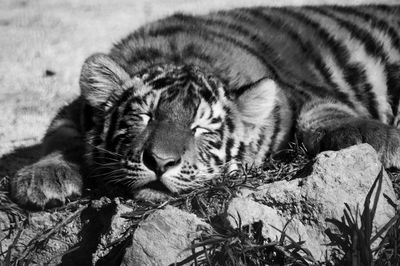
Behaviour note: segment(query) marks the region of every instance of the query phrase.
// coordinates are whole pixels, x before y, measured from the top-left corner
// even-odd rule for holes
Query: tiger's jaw
[[[143,170],[147,172],[146,176],[142,176],[142,182],[136,182],[136,184],[141,184],[136,187],[131,187],[131,192],[134,199],[142,201],[158,202],[163,201],[169,200],[177,197],[184,192],[196,187],[191,180],[190,176],[183,177],[182,171],[185,172],[188,168],[183,165],[187,165],[187,160],[182,160],[185,162],[169,169],[165,172],[160,174],[149,169],[147,169],[145,165]]]
[[[157,189],[149,188],[143,188],[133,193],[135,194],[133,196],[134,200],[143,201],[147,201],[154,202],[154,203],[166,201],[174,198],[174,197],[171,193],[162,191]]]

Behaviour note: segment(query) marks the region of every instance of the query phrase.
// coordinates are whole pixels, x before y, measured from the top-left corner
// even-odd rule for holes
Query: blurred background
[[[373,1],[353,0],[288,0],[284,1],[274,0],[221,0],[121,0],[104,0],[100,1],[90,0],[0,0],[0,158],[17,147],[33,145],[39,143],[51,119],[60,107],[69,102],[79,94],[78,80],[82,63],[93,52],[107,52],[113,44],[142,24],[169,14],[179,11],[194,13],[204,13],[213,10],[243,6],[264,5],[344,4],[351,5],[370,3],[381,3],[400,4],[400,0]],[[4,162],[0,161],[0,171],[5,167]]]

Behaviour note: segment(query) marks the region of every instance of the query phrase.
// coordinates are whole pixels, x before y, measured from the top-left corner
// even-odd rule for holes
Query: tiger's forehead
[[[159,121],[170,122],[185,127],[189,126],[195,118],[200,104],[204,109],[204,105],[213,105],[220,101],[225,95],[220,83],[196,67],[184,66],[165,66],[151,69],[137,75],[131,80],[129,86],[131,86],[134,98],[149,106],[154,106],[151,108],[154,112],[154,118]]]
[[[192,94],[184,89],[180,90],[173,90],[169,89],[161,92],[155,114],[155,118],[160,121],[170,122],[185,127],[189,126],[193,119],[195,115],[200,102],[200,99],[197,94]]]
[[[196,66],[191,66],[161,65],[163,66],[158,66],[148,69],[136,74],[129,84],[137,89],[135,93],[137,96],[144,95],[152,91],[167,91],[171,94],[174,94],[178,91],[189,96],[196,94],[206,99],[212,100],[212,98],[218,98],[218,93],[220,88],[223,87],[221,82],[212,75],[207,73]]]

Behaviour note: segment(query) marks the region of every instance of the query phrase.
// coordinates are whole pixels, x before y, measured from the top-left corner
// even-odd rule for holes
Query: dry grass
[[[122,200],[127,205],[131,206],[133,211],[122,216],[132,222],[132,226],[109,246],[124,249],[129,242],[138,224],[155,211],[169,204],[196,214],[207,221],[211,226],[212,230],[206,230],[192,245],[193,255],[176,264],[181,265],[190,262],[199,265],[263,265],[267,264],[278,265],[352,265],[369,265],[374,257],[376,265],[396,265],[400,258],[400,239],[398,234],[400,223],[400,212],[388,223],[384,230],[372,237],[370,229],[375,210],[374,206],[371,210],[365,208],[371,200],[371,193],[367,196],[363,213],[352,213],[346,208],[344,218],[334,217],[328,221],[337,226],[340,233],[327,232],[336,250],[325,262],[316,262],[308,250],[302,247],[304,243],[295,241],[285,233],[285,228],[276,228],[281,231],[280,240],[272,242],[261,235],[261,224],[242,225],[240,217],[237,221],[237,228],[233,228],[227,225],[225,214],[226,206],[233,197],[237,196],[242,188],[255,188],[263,184],[284,179],[301,178],[301,170],[311,161],[301,146],[294,144],[284,152],[285,156],[277,155],[270,158],[263,168],[244,167],[238,172],[231,172],[211,182],[201,189],[182,195],[161,204],[141,203],[126,199]],[[16,254],[13,250],[29,220],[27,214],[8,199],[6,190],[7,186],[7,179],[2,179],[0,183],[0,210],[13,217],[13,226],[8,229],[14,237],[14,243],[0,255],[8,265],[29,265],[33,253],[45,248],[49,239],[74,219],[78,219],[79,214],[87,207],[88,198],[51,211],[68,213],[65,218],[53,227],[38,234]],[[373,250],[369,243],[379,237],[383,239],[379,247]],[[378,177],[371,191],[375,189],[379,190],[382,179]],[[357,220],[362,220],[359,228]],[[115,256],[120,256],[124,253],[120,252]],[[373,202],[378,202],[376,197]]]

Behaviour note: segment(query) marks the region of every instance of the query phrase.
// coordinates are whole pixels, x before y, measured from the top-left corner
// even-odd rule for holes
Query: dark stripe
[[[265,133],[266,129],[264,128],[262,128],[262,130],[258,137],[257,143],[257,147],[260,148],[261,148],[265,140]]]
[[[222,122],[222,118],[219,116],[217,117],[212,118],[211,123],[214,124],[221,123]]]
[[[226,160],[227,163],[231,161],[232,159],[232,149],[234,145],[234,140],[232,138],[228,138],[228,140],[227,140],[225,148]]]
[[[319,53],[316,52],[313,45],[308,41],[303,41],[299,34],[295,31],[287,24],[283,20],[279,18],[269,16],[265,13],[259,9],[248,9],[244,11],[247,11],[253,18],[257,18],[263,21],[270,26],[288,35],[290,39],[296,43],[303,52],[311,57],[315,65],[316,69],[320,71],[321,74],[325,80],[328,84],[333,85],[329,71],[321,58]]]
[[[214,58],[202,52],[203,50],[204,49],[200,46],[192,43],[185,46],[182,50],[182,58],[186,58],[191,57],[189,58],[199,59],[204,62],[210,65],[214,65],[217,58]]]
[[[125,103],[126,103],[123,110],[120,110],[121,113],[124,118],[129,112],[133,111],[131,107],[131,104],[134,103],[139,106],[142,106],[144,103],[144,99],[142,97],[138,97],[134,96],[128,99],[127,99]],[[117,107],[122,107],[122,102],[121,104]]]
[[[358,64],[349,64],[348,60],[349,56],[349,52],[345,46],[340,43],[315,21],[300,13],[288,8],[279,8],[278,11],[295,19],[308,27],[312,28],[316,35],[325,42],[326,46],[332,53],[340,66],[344,71],[344,77],[346,81],[352,88],[357,99],[365,104],[373,118],[379,119],[378,111],[375,104],[371,100],[371,86],[367,83],[364,71]],[[366,95],[368,99],[364,99]]]
[[[213,140],[209,140],[209,143],[213,148],[220,149],[222,145],[222,142],[219,140],[215,141]]]
[[[399,11],[399,7],[398,6],[388,5],[370,5],[369,8],[373,10],[378,10],[386,12],[390,14],[394,14]]]
[[[209,156],[206,151],[205,149],[200,149],[199,152],[200,159],[205,163],[207,163],[209,160]]]
[[[207,169],[208,168],[207,172],[210,174],[214,174],[215,172],[216,171],[212,168],[210,163],[208,161],[206,164]]]
[[[270,45],[260,38],[260,33],[253,33],[249,30],[237,24],[231,24],[221,20],[209,19],[204,22],[205,24],[215,27],[216,25],[221,27],[225,27],[221,29],[222,32],[226,32],[226,28],[230,30],[235,31],[242,36],[246,36],[248,40],[257,45],[256,46],[257,50],[263,51],[261,57],[265,58],[266,55],[270,59],[274,66],[268,65],[269,68],[274,70],[274,76],[275,81],[280,82],[285,86],[298,91],[302,89],[298,86],[293,86],[283,81],[289,78],[294,78],[293,74],[287,73],[285,65],[277,56],[279,53],[273,49]],[[338,96],[333,94],[328,90],[319,86],[315,86],[304,79],[300,79],[300,81],[296,81],[301,84],[307,84],[308,88],[304,93],[308,93],[312,92],[314,95],[325,96],[328,94],[333,97]],[[218,15],[232,15],[232,10],[231,12],[219,12]],[[236,19],[239,19],[243,20],[243,17],[242,17]]]
[[[281,123],[280,106],[278,105],[276,105],[272,111],[274,120],[274,128],[269,145],[268,151],[272,152],[276,144],[277,138],[278,135],[281,130],[280,125],[281,127]]]
[[[375,28],[381,31],[390,36],[389,40],[394,48],[400,51],[400,38],[398,34],[398,30],[397,30],[390,25],[384,20],[370,14],[362,12],[358,10],[353,7],[347,6],[349,7],[339,6],[332,6],[331,8],[339,11],[342,13],[353,15],[357,17],[362,19],[365,22],[369,23],[372,28]]]
[[[228,129],[229,133],[233,133],[233,132],[235,128],[234,124],[233,123],[232,118],[231,118],[233,115],[230,110],[227,106],[225,106],[223,107],[226,113],[225,124]]]
[[[110,122],[107,131],[105,140],[105,148],[110,151],[115,151],[115,146],[113,142],[113,137],[114,133],[118,126],[119,118],[120,120],[121,116],[118,109],[115,109],[110,118],[109,119]]]
[[[150,71],[146,69],[147,70],[143,70],[144,73],[141,73],[142,75],[145,74],[148,76],[142,79],[144,83],[149,83],[155,80],[157,78],[155,77],[161,78],[165,77],[166,73],[165,72],[161,72],[164,70],[155,69],[151,69]]]
[[[114,110],[127,101],[132,96],[133,88],[128,88],[123,92],[121,96],[115,99],[115,102],[112,103],[112,107],[107,111],[110,113],[114,111]]]
[[[132,89],[127,89],[122,95],[113,105],[110,109],[111,115],[109,119],[110,122],[109,127],[107,130],[105,141],[106,149],[111,151],[115,151],[116,146],[113,138],[114,134],[115,131],[120,128],[120,125],[121,121],[124,122],[124,116],[127,111],[129,108],[129,104],[126,103],[131,100],[132,94]],[[119,109],[124,103],[125,105],[123,111],[119,110]]]
[[[207,118],[207,120],[213,119],[212,118],[214,114],[213,108],[208,109],[210,110],[209,114]]]
[[[385,69],[385,77],[388,73],[387,67],[388,69],[387,62],[387,56],[381,43],[373,38],[368,31],[361,28],[356,25],[338,17],[322,8],[318,7],[308,7],[308,9],[319,13],[323,15],[332,19],[339,24],[339,26],[347,30],[353,38],[358,39],[363,44],[368,55],[373,58],[377,58],[382,62]],[[371,89],[366,91],[370,99],[371,104],[373,104],[377,107],[379,104],[373,92],[373,87],[367,85],[366,89],[371,88]],[[387,78],[385,82],[387,85]],[[387,115],[386,113],[381,115]]]
[[[216,132],[219,136],[219,139],[222,140],[224,139],[224,135],[225,125],[223,124],[222,123],[221,127],[216,130]]]
[[[210,90],[206,89],[208,88],[201,87],[201,90],[200,88],[199,93],[202,97],[208,104],[212,104],[215,100],[215,97]],[[212,109],[210,109],[211,111],[212,114]],[[212,115],[211,113],[210,117]]]
[[[212,153],[209,154],[211,154],[211,158],[214,159],[215,162],[217,166],[219,166],[223,164],[223,161],[216,155]]]
[[[344,28],[349,32],[352,37],[357,39],[362,42],[365,48],[367,53],[372,57],[381,59],[385,63],[387,60],[387,56],[383,48],[382,44],[377,41],[371,36],[369,32],[357,26],[357,25],[340,18],[336,16],[332,13],[327,11],[328,6],[324,8],[322,7],[307,7],[306,9],[319,13],[335,21],[340,27]]]
[[[172,85],[177,81],[172,77],[166,76],[164,77],[149,81],[148,84],[153,87],[151,88],[154,90],[159,90],[171,85]]]
[[[236,161],[241,162],[243,161],[244,157],[245,150],[245,146],[244,142],[241,141],[238,148],[238,152],[236,156],[235,157]]]
[[[204,21],[197,17],[197,18],[190,16],[179,14],[172,17],[185,23],[184,25],[174,26],[166,26],[166,28],[171,27],[171,29],[165,31],[163,30],[158,30],[150,31],[149,34],[153,36],[158,36],[167,35],[185,32],[187,33],[191,33],[195,32],[199,34],[204,38],[210,40],[217,38],[225,41],[232,44],[241,49],[245,51],[253,56],[263,64],[268,70],[272,76],[276,81],[289,87],[294,89],[294,87],[284,82],[280,75],[273,65],[265,58],[265,53],[261,53],[246,44],[235,39],[230,36],[202,27]],[[201,21],[203,23],[196,23]]]
[[[282,73],[283,63],[277,56],[277,52],[270,46],[270,44],[261,39],[259,34],[253,33],[249,30],[236,23],[233,24],[223,20],[213,18],[203,19],[199,17],[197,19],[200,24],[209,26],[216,34],[218,29],[218,35],[222,36],[228,41],[236,45],[239,43],[248,47],[252,50],[256,52],[258,57],[263,59],[259,60],[266,63],[266,67],[274,69],[277,73],[278,71],[275,69],[279,68],[280,69],[279,73]],[[236,33],[242,37],[247,37],[244,39],[249,40],[249,44],[255,45],[255,50],[248,45],[234,38],[231,38],[228,30]],[[223,11],[218,13],[218,15],[232,15],[232,12],[225,12]],[[267,58],[271,61],[266,62]],[[263,51],[261,53],[257,51]]]
[[[148,62],[149,61],[153,61],[154,59],[161,58],[165,56],[159,49],[152,47],[142,47],[139,49],[135,50],[135,53],[132,53],[127,61],[128,66],[129,65],[134,65],[138,63],[140,61],[144,61]]]
[[[110,141],[109,142],[113,145],[111,146],[115,147],[115,151],[116,151],[120,150],[120,146],[124,143],[120,143],[125,139],[129,137],[128,136],[127,134],[119,134]],[[123,120],[122,122],[124,122]]]
[[[400,52],[400,38],[397,30],[394,28],[384,20],[370,14],[362,12],[351,7],[334,6],[332,8],[346,14],[349,14],[355,16],[360,19],[364,22],[369,23],[371,27],[380,31],[383,32],[390,37],[389,40],[392,47]],[[400,96],[400,64],[388,64],[387,69],[387,77],[388,81],[387,82],[389,97],[391,104],[393,114],[396,115],[398,111]]]
[[[226,117],[226,124],[228,129],[230,133],[233,133],[235,129],[235,127],[231,118],[230,117]]]
[[[389,90],[389,94],[393,115],[396,116],[399,110],[400,92],[400,63],[398,64],[392,64],[388,65],[388,81],[387,85]],[[392,122],[394,121],[389,121]]]
[[[177,33],[182,32],[183,32],[184,27],[183,29],[182,25],[171,25],[167,24],[171,21],[166,20],[164,25],[159,25],[158,27],[154,28],[152,28],[147,32],[143,35],[154,36],[171,36]],[[173,15],[175,16],[168,18],[171,19],[180,15]]]
[[[245,9],[244,12],[248,12],[252,18],[257,18],[269,25],[284,33],[301,48],[302,52],[312,59],[312,61],[316,70],[319,71],[325,82],[327,84],[333,89],[335,89],[335,92],[328,91],[324,88],[310,86],[312,84],[306,84],[311,87],[316,91],[326,94],[328,94],[332,97],[336,98],[354,108],[354,104],[350,101],[348,95],[338,90],[338,86],[332,80],[331,74],[325,63],[322,58],[319,52],[312,48],[316,47],[308,40],[303,40],[299,34],[284,21],[282,19],[275,17],[273,18],[262,11],[258,9]]]
[[[286,82],[280,76],[280,72],[276,71],[275,64],[278,62],[276,58],[272,60],[273,64],[270,63],[269,58],[275,56],[276,53],[270,52],[268,58],[264,50],[262,53],[259,49],[255,49],[244,43],[226,34],[214,31],[212,29],[203,27],[207,21],[198,17],[194,17],[181,14],[177,14],[164,21],[164,28],[155,28],[147,30],[141,29],[132,34],[129,38],[143,38],[143,36],[165,36],[170,37],[175,34],[182,33],[191,34],[195,33],[202,38],[206,40],[214,43],[214,45],[221,45],[215,43],[216,38],[233,45],[237,48],[242,50],[252,56],[265,66],[272,78],[279,83],[292,90],[296,90],[298,95],[304,95],[308,93],[307,91],[302,91],[298,92],[301,88],[298,86],[294,87]],[[174,20],[178,20],[175,22],[182,22],[182,24],[176,25],[170,25]],[[315,94],[319,93],[318,89]]]
[[[196,25],[196,19],[192,17],[183,15],[176,15],[173,17],[180,20],[185,23],[179,26],[173,25],[174,26],[169,25],[164,27],[161,29],[153,30],[149,32],[149,36],[170,36],[174,34],[181,33],[191,33],[195,32],[205,39],[212,41],[216,38],[221,39],[229,43],[234,44],[238,48],[243,50],[254,57],[268,68],[275,77],[277,72],[273,70],[272,65],[267,62],[262,55],[252,48],[245,44],[244,44],[229,36],[210,30],[204,28],[199,25]],[[197,26],[201,27],[201,32],[198,31],[199,29]]]

